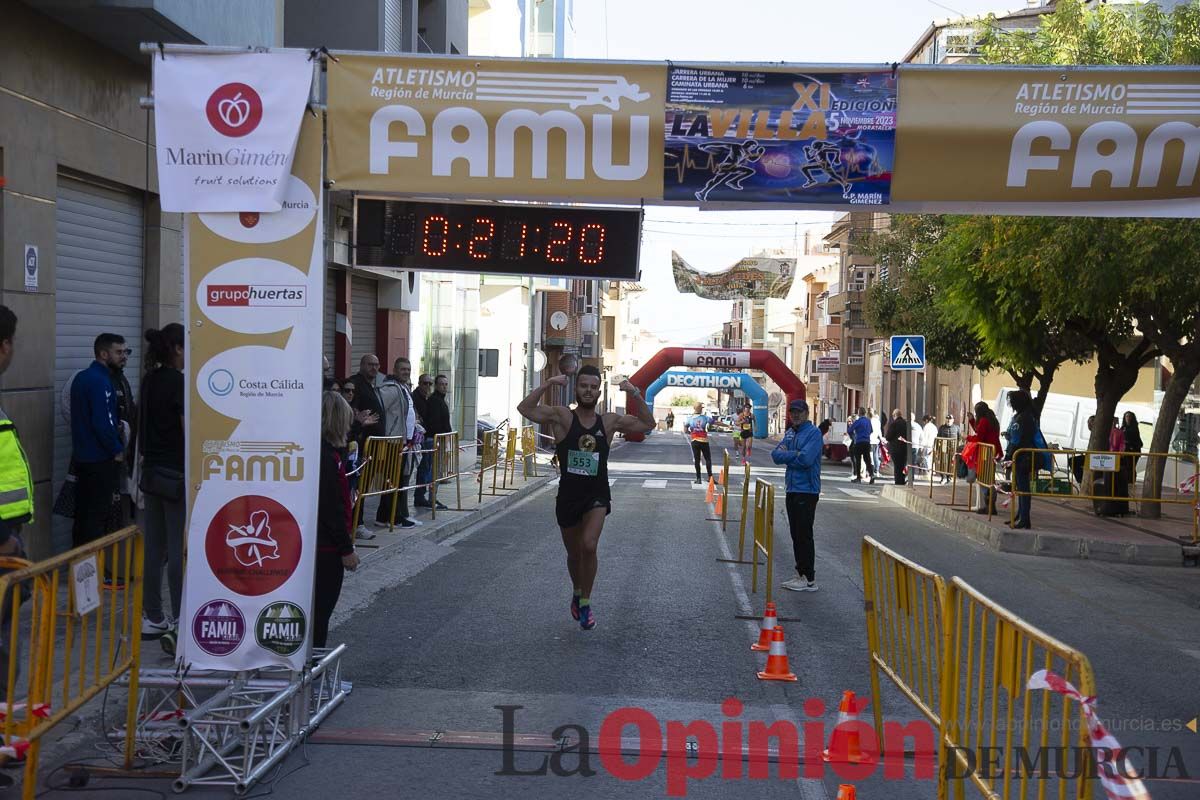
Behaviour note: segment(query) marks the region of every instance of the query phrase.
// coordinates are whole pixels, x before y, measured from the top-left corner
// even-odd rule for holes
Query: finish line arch
[[[744,373],[724,373],[678,371],[672,370],[665,373],[652,383],[645,392],[646,403],[652,408],[657,394],[664,388],[729,389],[740,388],[753,403],[755,438],[766,439],[768,416],[768,393],[751,375]]]
[[[723,369],[756,369],[765,372],[783,389],[788,405],[794,400],[806,399],[805,383],[772,352],[758,349],[725,349],[669,347],[661,350],[628,379],[640,389],[644,396],[648,396],[651,384],[674,367],[684,366]],[[630,441],[641,441],[644,437],[640,435],[631,435],[626,437]]]

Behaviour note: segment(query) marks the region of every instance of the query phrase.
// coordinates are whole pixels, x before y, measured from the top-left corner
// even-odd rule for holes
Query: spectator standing
[[[675,418],[672,410],[669,409],[666,415],[665,420],[666,427],[667,431],[672,431],[675,419]]]
[[[793,591],[816,591],[818,587],[815,581],[815,550],[813,536],[815,513],[820,493],[820,476],[823,441],[822,432],[809,421],[809,409],[806,400],[794,400],[788,405],[792,425],[771,454],[774,463],[786,466],[786,508],[794,551],[797,576],[783,583],[783,588]]]
[[[1144,445],[1140,433],[1139,423],[1134,413],[1126,411],[1123,416],[1121,430],[1123,437],[1123,452],[1136,454],[1125,458],[1122,462],[1127,464],[1128,479],[1132,482],[1136,474],[1136,466]]]
[[[1008,446],[1007,459],[1012,463],[1014,487],[1020,494],[1017,498],[1017,519],[1011,526],[1015,529],[1031,529],[1030,515],[1031,505],[1030,487],[1033,464],[1033,454],[1028,452],[1016,455],[1017,451],[1023,448],[1035,448],[1037,439],[1037,421],[1034,415],[1032,400],[1024,389],[1008,393],[1008,400],[1014,416],[1008,431]]]
[[[850,450],[853,474],[851,482],[858,483],[862,481],[861,472],[864,459],[871,484],[875,484],[875,471],[872,454],[872,443],[873,429],[871,417],[867,416],[867,409],[860,407],[858,411],[858,416],[851,421],[848,430],[848,435],[851,439]]]
[[[19,533],[22,526],[34,520],[33,482],[30,468],[15,425],[0,408],[0,497],[4,498],[0,505],[0,557],[25,558]],[[8,670],[11,650],[16,645],[11,641],[13,600],[11,595],[0,598],[0,670],[0,685],[7,687],[10,677]],[[0,376],[11,366],[15,351],[16,315],[6,306],[0,305]],[[21,661],[19,654],[15,661],[18,669]]]
[[[936,441],[938,437],[938,430],[932,415],[926,415],[923,419],[922,441],[924,456],[924,468],[932,475],[934,467],[933,459],[936,447]]]
[[[143,380],[141,388],[142,427],[138,443],[142,459],[141,482],[145,506],[143,527],[145,536],[142,636],[148,637],[162,636],[173,629],[181,611],[186,509],[185,478],[184,361],[184,327],[172,322],[160,330],[146,330],[148,373]],[[162,570],[165,559],[172,614],[166,615],[162,599]],[[166,649],[173,651],[173,641]]]
[[[415,435],[416,415],[412,395],[407,385],[411,372],[411,364],[407,358],[401,357],[394,362],[392,373],[387,376],[379,390],[384,409],[384,416],[387,421],[385,435],[402,439],[403,447],[407,450]],[[397,525],[404,529],[416,527],[419,523],[410,518],[407,488],[412,474],[412,457],[406,452],[401,459],[400,491],[388,498],[382,498],[377,509],[375,523],[378,528],[390,526],[393,514],[396,514]]]
[[[882,461],[881,444],[884,438],[883,436],[884,424],[882,411],[877,415],[873,409],[868,409],[868,418],[871,426],[870,445],[870,457],[872,466],[875,473],[879,473],[881,468]]]
[[[346,569],[355,571],[359,564],[351,534],[352,518],[352,503],[341,450],[347,446],[347,439],[353,415],[350,405],[337,393],[330,391],[322,395],[321,442],[318,497],[317,542],[313,599],[313,646],[326,647],[330,619],[340,594]]]
[[[119,502],[125,450],[120,431],[117,398],[112,384],[110,364],[117,358],[115,350],[124,348],[113,334],[101,334],[94,342],[95,359],[89,367],[76,375],[71,383],[71,426],[73,457],[76,468],[76,505],[72,535],[74,548],[81,546],[105,535],[115,506]]]
[[[367,438],[373,436],[385,436],[386,420],[379,390],[379,359],[374,355],[366,355],[361,358],[359,372],[347,380],[354,387],[354,401],[352,408],[356,413],[360,426],[358,442],[361,450]]]
[[[112,338],[113,344],[110,350],[111,358],[108,365],[113,390],[116,394],[118,414],[118,428],[121,435],[121,441],[127,452],[133,452],[131,445],[137,439],[139,415],[133,392],[125,373],[125,369],[132,351],[126,344],[125,338],[119,334],[109,334]],[[134,517],[134,505],[132,499],[133,458],[127,458],[124,462],[120,485],[120,516],[113,518],[109,531],[122,527],[130,523]]]
[[[968,418],[969,423],[973,423],[974,433],[968,436],[966,441],[992,445],[994,458],[1000,458],[1004,452],[1000,437],[999,422],[987,403],[980,401],[975,405],[973,416]],[[996,499],[993,491],[982,485],[977,483],[980,495],[980,502],[975,512],[981,514],[995,513],[995,505]]]
[[[904,485],[906,481],[906,467],[908,460],[909,438],[909,423],[898,407],[892,411],[892,419],[888,424],[885,435],[893,462],[893,477],[895,485]]]
[[[429,432],[427,423],[428,401],[434,390],[435,377],[431,374],[424,373],[419,376],[417,389],[413,394],[413,400],[420,426],[424,435],[419,450],[432,451],[434,442],[433,437]],[[433,463],[433,452],[422,452],[419,458],[416,481],[418,487],[415,491],[414,506],[427,508],[431,506],[428,487],[432,479]]]
[[[957,442],[961,435],[961,426],[957,424],[953,415],[948,413],[945,417],[943,425],[939,428],[938,435],[942,438],[953,438],[955,441],[955,449],[957,449]]]
[[[450,411],[447,400],[448,388],[448,378],[444,375],[437,375],[434,380],[434,392],[427,398],[425,406],[427,411],[425,429],[428,443],[425,449],[434,449],[437,434],[449,433],[453,430]],[[432,469],[434,453],[431,453],[430,484],[436,479]],[[435,487],[431,487],[429,499],[436,497]],[[447,507],[439,503],[437,507],[442,510]]]

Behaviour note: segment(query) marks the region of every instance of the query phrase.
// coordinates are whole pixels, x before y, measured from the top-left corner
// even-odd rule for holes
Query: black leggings
[[[863,461],[865,460],[868,473],[872,478],[875,476],[871,450],[872,446],[869,442],[854,442],[850,448],[850,453],[852,461],[853,478],[859,478],[861,474],[861,469]]]
[[[330,619],[340,595],[343,583],[345,570],[340,555],[334,551],[318,550],[315,565],[315,578],[313,612],[313,647],[326,647]]]
[[[705,462],[708,476],[712,478],[712,463],[711,452],[709,442],[705,441],[698,441],[692,440],[692,448],[697,482],[701,479],[700,463],[702,455]]]

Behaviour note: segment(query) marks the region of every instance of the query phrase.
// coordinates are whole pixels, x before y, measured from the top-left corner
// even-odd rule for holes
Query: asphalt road
[[[831,800],[837,796],[838,774],[782,780],[774,763],[768,780],[710,778],[680,782],[690,760],[666,759],[641,780],[618,780],[596,752],[605,717],[623,707],[643,708],[680,742],[685,735],[667,722],[804,723],[806,699],[824,700],[826,729],[836,722],[836,703],[844,689],[869,694],[859,547],[867,534],[945,576],[959,575],[990,597],[1088,655],[1096,672],[1100,713],[1124,744],[1179,747],[1187,771],[1200,780],[1200,737],[1182,726],[1200,713],[1200,571],[1018,556],[992,552],[878,498],[879,486],[850,486],[846,466],[827,464],[816,524],[818,593],[776,592],[796,684],[758,681],[763,657],[749,651],[757,626],[735,615],[761,612],[763,575],[757,596],[750,594],[750,567],[717,562],[738,546],[735,524],[726,535],[707,516],[703,490],[692,485],[690,451],[681,434],[671,433],[614,449],[610,467],[614,504],[600,544],[600,568],[593,599],[599,626],[584,633],[568,614],[570,591],[550,488],[439,545],[452,551],[389,589],[335,630],[331,639],[350,643],[344,669],[355,690],[306,748],[283,765],[274,793],[287,798],[363,797],[583,797],[646,798],[686,789],[687,797],[790,797]],[[382,739],[419,731],[440,732],[443,742],[462,740],[464,733],[500,734],[505,721],[498,706],[510,706],[514,734],[548,736],[564,725],[581,726],[555,733],[573,743],[584,729],[592,752],[587,764],[568,752],[558,765],[562,772],[588,766],[596,775],[505,775],[504,753],[493,747],[381,746]],[[857,783],[859,798],[934,798],[932,781],[886,781],[878,774]],[[776,584],[792,575],[790,550],[781,491],[777,503]],[[1200,782],[1150,782],[1154,800],[1200,797]],[[884,688],[886,718],[911,721],[917,714],[895,691]],[[782,485],[782,470],[769,466],[769,446],[757,441],[753,473]],[[537,772],[545,755],[516,751],[508,771]],[[741,714],[722,713],[728,697],[742,703]],[[112,783],[114,790],[91,796],[130,797]],[[138,787],[165,789],[167,784],[138,781]],[[728,437],[717,436],[714,451],[730,445]],[[228,796],[192,790],[192,797]]]

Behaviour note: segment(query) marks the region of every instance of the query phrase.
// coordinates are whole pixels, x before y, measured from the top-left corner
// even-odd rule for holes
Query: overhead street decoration
[[[726,270],[710,273],[701,272],[691,267],[678,253],[672,251],[672,267],[676,289],[682,293],[692,293],[703,299],[715,300],[784,298],[790,293],[796,268],[796,260],[791,258],[749,257],[740,260]]]
[[[888,203],[893,164],[896,117],[896,76],[891,70],[867,69],[852,72],[776,67],[749,70],[672,64],[668,74],[663,196],[668,201],[853,205]]]

